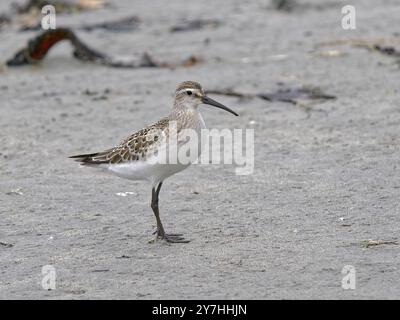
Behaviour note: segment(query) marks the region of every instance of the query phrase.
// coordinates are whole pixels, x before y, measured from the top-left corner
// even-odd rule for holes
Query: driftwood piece
[[[199,57],[192,56],[181,62],[175,63],[159,62],[154,60],[149,54],[145,53],[138,59],[131,58],[125,59],[119,59],[108,55],[104,53],[89,47],[78,38],[73,31],[67,28],[57,28],[59,29],[45,31],[31,39],[26,47],[20,50],[5,63],[10,67],[35,64],[43,60],[51,48],[57,43],[65,40],[70,41],[73,47],[73,56],[82,61],[95,63],[111,67],[120,68],[132,68],[155,67],[167,68],[182,67],[189,67],[202,61]]]

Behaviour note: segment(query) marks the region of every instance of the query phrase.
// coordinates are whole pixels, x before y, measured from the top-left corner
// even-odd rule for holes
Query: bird
[[[160,218],[159,205],[159,194],[165,179],[187,168],[201,153],[201,143],[194,141],[192,146],[197,148],[191,161],[184,163],[179,159],[175,162],[168,158],[175,146],[178,150],[185,143],[191,143],[181,137],[185,130],[191,130],[199,136],[206,126],[199,109],[200,105],[204,104],[222,109],[238,117],[236,112],[231,109],[207,96],[199,83],[194,81],[184,81],[176,87],[173,106],[169,114],[153,124],[133,133],[114,147],[100,152],[76,155],[70,157],[84,166],[99,168],[120,177],[132,180],[141,180],[148,181],[151,186],[151,207],[156,220],[155,238],[151,241],[163,240],[169,243],[188,243],[181,233],[166,233]],[[174,127],[176,132],[176,140],[171,139]],[[163,156],[166,161],[160,161]]]

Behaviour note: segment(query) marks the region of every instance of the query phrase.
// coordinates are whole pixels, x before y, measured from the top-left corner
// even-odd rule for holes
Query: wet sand
[[[357,30],[345,31],[340,27],[342,1],[332,1],[329,6],[315,7],[320,1],[307,1],[308,5],[290,12],[271,10],[267,1],[217,1],[206,4],[182,1],[132,1],[123,0],[107,8],[56,17],[58,25],[71,27],[134,15],[142,19],[138,30],[114,33],[106,30],[77,31],[78,36],[88,44],[116,56],[139,56],[145,52],[160,60],[179,61],[191,55],[200,56],[204,61],[189,68],[118,69],[80,62],[73,58],[69,43],[58,44],[39,66],[0,69],[0,88],[1,106],[0,129],[0,298],[47,299],[331,299],[399,299],[400,289],[399,245],[387,244],[365,247],[365,239],[399,241],[399,164],[400,122],[399,91],[400,68],[393,57],[350,44],[319,44],[346,39],[386,39],[399,49],[398,1],[354,1],[357,12]],[[252,175],[235,176],[235,165],[209,165],[193,166],[165,181],[160,200],[161,217],[168,232],[182,232],[192,241],[188,244],[168,245],[162,243],[148,244],[156,223],[150,208],[150,189],[147,183],[128,181],[79,166],[66,157],[77,153],[98,151],[113,146],[130,133],[152,123],[169,112],[176,84],[185,80],[199,81],[208,90],[231,88],[244,93],[272,92],[281,87],[317,86],[338,99],[323,101],[301,101],[297,104],[211,95],[237,112],[240,118],[203,106],[202,113],[209,128],[255,128],[255,167]],[[20,32],[15,28],[1,28],[0,33],[0,58],[4,63],[37,32]],[[183,19],[221,19],[221,25],[185,32],[169,32]],[[57,273],[56,290],[43,290],[41,268],[46,265],[53,265]],[[341,288],[342,268],[346,265],[354,266],[356,273],[356,290],[345,290]],[[7,11],[11,1],[1,1],[0,10]],[[132,192],[124,197],[116,193]]]

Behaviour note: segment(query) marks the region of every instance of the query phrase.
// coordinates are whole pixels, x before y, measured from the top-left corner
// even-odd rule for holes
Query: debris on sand
[[[48,30],[28,41],[28,46],[20,50],[12,58],[7,61],[7,66],[17,66],[36,63],[42,60],[50,49],[57,43],[64,40],[70,40],[74,48],[74,56],[79,59],[96,61],[107,58],[102,54],[89,48],[78,39],[73,32],[66,28],[59,28],[54,30]]]
[[[107,269],[97,269],[90,271],[96,273],[104,272],[108,272],[111,270]]]
[[[82,93],[82,94],[87,96],[91,96],[92,101],[107,100],[108,98],[108,96],[111,92],[111,90],[107,88],[108,89],[104,89],[102,92],[92,91],[89,89],[85,89]]]
[[[119,192],[115,194],[118,196],[125,197],[129,195],[136,195],[136,193],[132,192]]]
[[[139,58],[130,58],[124,59],[111,57],[106,54],[90,48],[77,37],[74,32],[67,28],[56,28],[58,29],[45,31],[29,40],[27,47],[20,50],[10,59],[5,63],[10,67],[35,64],[43,60],[50,49],[57,43],[66,40],[70,41],[73,47],[73,56],[82,61],[95,63],[111,67],[120,68],[133,68],[156,67],[164,68],[189,67],[200,62],[202,59],[192,56],[182,62],[174,63],[159,62],[154,60],[149,54],[145,53]]]
[[[314,55],[324,57],[337,57],[344,56],[345,54],[344,52],[337,50],[327,50],[323,51],[318,51],[314,53]]]
[[[288,88],[278,89],[275,93],[258,94],[259,97],[265,100],[270,101],[277,101],[286,102],[294,104],[297,104],[299,100],[332,100],[337,98],[335,96],[324,93],[320,88],[316,87],[306,86],[296,88]]]
[[[86,293],[86,290],[82,289],[65,289],[64,292],[68,294],[81,295]]]
[[[81,93],[88,96],[95,96],[100,94],[101,93],[97,91],[93,91],[89,89],[86,89]],[[108,94],[112,91],[108,88],[103,90],[102,94]]]
[[[331,8],[335,8],[339,6],[338,2],[336,1],[321,1],[321,3],[316,2],[314,3],[300,3],[294,0],[271,0],[271,3],[270,8],[276,10],[286,12],[300,11],[309,10],[315,10],[320,11]]]
[[[14,189],[6,193],[8,195],[23,195],[22,189],[20,188],[16,188],[18,189]]]
[[[289,12],[293,10],[297,5],[297,3],[293,0],[272,0],[271,3],[272,8],[276,10]]]
[[[374,246],[389,244],[394,245],[398,245],[398,242],[394,240],[376,240],[368,239],[370,240],[366,240],[362,241],[362,245],[366,248],[368,248]]]
[[[400,58],[400,51],[395,48],[392,46],[382,46],[378,44],[377,44],[373,46],[373,49],[385,55],[391,56],[394,57]]]
[[[221,25],[221,21],[213,19],[198,19],[196,20],[184,21],[178,25],[174,26],[169,30],[172,32],[177,32],[190,31],[197,30],[205,28],[216,28]]]
[[[191,67],[199,63],[203,62],[204,61],[200,58],[196,56],[193,55],[191,56],[184,60],[183,61],[181,64],[183,67]]]
[[[73,29],[80,30],[90,32],[94,30],[102,29],[107,31],[114,32],[129,32],[138,29],[141,21],[137,16],[131,16],[119,19],[100,23],[86,24],[79,26]],[[36,16],[29,16],[27,15],[20,19],[21,25],[21,31],[38,31],[42,29],[40,21]]]
[[[400,63],[400,51],[395,48],[394,46],[390,45],[385,45],[377,43],[365,42],[358,42],[360,43],[355,43],[352,45],[359,47],[365,48],[370,51],[374,51],[381,54],[388,56],[393,57],[397,59],[397,63]]]
[[[10,17],[8,15],[4,14],[0,14],[0,31],[4,26],[8,25],[12,22]]]
[[[5,248],[10,248],[14,246],[13,244],[4,242],[0,242],[0,246],[7,247]]]
[[[230,96],[240,98],[259,98],[268,101],[272,102],[276,101],[285,102],[293,104],[298,104],[300,100],[329,100],[336,99],[336,97],[332,95],[324,93],[319,87],[305,86],[301,87],[289,88],[279,88],[277,91],[270,93],[246,94],[239,92],[231,90],[233,89],[219,90],[212,90],[207,93]]]
[[[318,44],[319,47],[324,46],[330,46],[351,45],[349,46],[364,48],[370,51],[373,51],[390,57],[397,58],[397,62],[400,66],[400,49],[396,48],[396,46],[392,43],[398,41],[398,39],[384,39],[380,38],[380,39],[367,40],[363,39],[348,39],[331,41]]]
[[[102,29],[113,32],[124,32],[131,31],[137,29],[141,21],[137,16],[129,16],[131,17],[127,17],[120,19],[107,22],[100,23],[94,24],[84,25],[78,28],[78,29],[86,31],[92,31],[98,29]]]

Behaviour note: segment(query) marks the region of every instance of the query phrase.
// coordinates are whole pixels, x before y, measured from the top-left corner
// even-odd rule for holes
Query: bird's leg
[[[165,236],[165,232],[160,218],[159,215],[159,206],[158,208],[159,199],[158,195],[162,185],[162,182],[160,182],[155,190],[155,188],[152,188],[152,194],[151,207],[154,213],[156,219],[157,225],[157,229],[156,231],[158,236],[163,238]]]
[[[159,199],[159,193],[162,185],[161,181],[156,188],[152,188],[152,194],[151,207],[154,213],[156,220],[157,223],[156,238],[166,240],[167,242],[180,243],[186,243],[190,241],[184,239],[181,234],[166,234],[161,221],[159,213],[159,205],[158,207]]]

